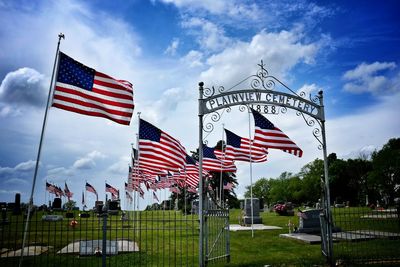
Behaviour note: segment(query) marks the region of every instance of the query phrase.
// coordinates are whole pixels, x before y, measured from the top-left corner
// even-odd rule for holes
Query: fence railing
[[[42,211],[35,212],[30,218],[29,229],[27,233],[22,266],[140,266],[198,266],[198,244],[199,230],[198,219],[196,215],[184,215],[181,211],[169,210],[152,210],[150,211],[128,211],[123,213],[120,211],[113,215],[109,214],[98,215],[94,212],[54,212],[50,214]],[[5,212],[0,222],[0,234],[1,266],[18,266],[21,259],[21,251],[25,221],[25,215],[14,215],[10,212]]]
[[[332,234],[334,242],[333,250],[335,259],[337,264],[384,264],[400,266],[400,213],[398,209],[372,209],[365,207],[353,208],[333,208],[334,226],[340,230]]]

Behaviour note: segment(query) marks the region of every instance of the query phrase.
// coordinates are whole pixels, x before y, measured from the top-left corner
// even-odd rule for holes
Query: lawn
[[[130,221],[121,221],[119,216],[110,216],[107,220],[107,239],[112,240],[123,239],[136,240],[141,252],[127,253],[121,253],[107,258],[107,266],[198,266],[198,238],[199,232],[197,216],[183,216],[181,212],[171,211],[143,211],[133,217],[130,213]],[[289,221],[298,226],[298,216],[280,216],[273,212],[260,212],[264,225],[283,227],[277,230],[254,230],[254,238],[251,231],[244,231],[230,232],[230,263],[221,260],[218,265],[225,266],[327,266],[319,244],[312,245],[289,239],[280,238],[278,234],[289,233],[288,225]],[[42,212],[37,212],[31,221],[27,244],[50,246],[49,251],[37,257],[25,257],[23,266],[101,266],[101,258],[91,257],[80,257],[77,253],[68,255],[58,254],[56,252],[70,243],[87,239],[101,239],[103,231],[102,225],[103,219],[92,215],[90,219],[82,219],[77,216],[78,226],[73,228],[69,226],[69,218],[59,222],[45,222],[41,220]],[[376,252],[378,256],[398,259],[399,240],[378,240],[366,241],[354,243],[340,242],[334,244],[334,254],[345,259],[351,257],[365,258]],[[360,219],[360,213],[371,213],[366,209],[349,208],[349,209],[333,209],[333,214],[337,224],[345,231],[366,229],[399,233],[398,219],[383,220],[371,219]],[[22,241],[23,225],[22,216],[9,215],[10,225],[1,225],[0,234],[1,248],[20,248]],[[239,224],[240,209],[232,209],[230,213],[229,220],[230,224]],[[12,258],[1,258],[2,266],[16,266],[18,262],[18,257]]]

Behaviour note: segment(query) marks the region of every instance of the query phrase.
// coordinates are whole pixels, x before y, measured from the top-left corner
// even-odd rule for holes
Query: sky
[[[86,65],[119,79],[129,80],[133,85],[135,109],[130,126],[123,126],[102,118],[90,117],[50,107],[42,148],[38,174],[34,190],[34,204],[41,205],[52,199],[45,191],[45,181],[64,187],[64,181],[74,194],[73,198],[79,205],[86,180],[95,187],[101,200],[105,198],[105,181],[123,192],[123,185],[127,178],[131,147],[136,145],[138,115],[179,140],[189,153],[198,147],[198,83],[203,80],[205,87],[220,86],[229,88],[258,71],[261,59],[270,73],[294,91],[314,95],[323,89],[325,106],[327,150],[344,159],[360,157],[380,148],[391,138],[399,138],[400,130],[400,48],[400,2],[387,0],[378,4],[374,1],[288,1],[186,0],[48,1],[0,1],[0,202],[13,202],[16,193],[20,193],[22,202],[28,202],[32,187],[36,159],[59,33],[66,34],[60,45],[61,51]],[[256,164],[238,163],[237,177],[239,184],[235,191],[242,198],[246,187],[260,178],[276,178],[284,171],[296,173],[306,164],[323,156],[312,130],[296,112],[289,110],[283,114],[265,116],[288,135],[304,152],[302,159],[275,149],[270,151],[268,162]],[[225,112],[206,139],[210,147],[221,139],[223,126],[241,136],[252,136],[253,122],[248,113],[234,107],[231,112]],[[150,192],[140,204],[141,208],[154,201]],[[88,193],[86,199],[89,207],[95,202],[95,195]],[[168,198],[168,193],[160,193],[161,200]]]

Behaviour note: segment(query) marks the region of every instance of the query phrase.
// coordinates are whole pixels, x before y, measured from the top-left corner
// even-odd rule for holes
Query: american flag
[[[58,186],[54,186],[55,190],[55,195],[58,197],[64,196],[64,193],[62,189]]]
[[[241,137],[230,131],[225,129],[226,136],[225,159],[233,161],[257,162],[263,162],[267,161],[267,156],[268,152],[265,147],[260,147],[254,144],[253,140],[247,138]]]
[[[262,115],[256,111],[252,109],[252,113],[255,121],[255,127],[254,144],[260,147],[275,149],[279,149],[299,157],[302,157],[303,152],[291,139],[272,123]]]
[[[198,186],[199,182],[199,169],[198,165],[194,159],[191,156],[187,155],[186,156],[186,161],[185,159],[186,164],[184,169],[182,173],[185,175],[186,179],[186,184],[190,186],[191,187],[195,188]]]
[[[60,51],[57,77],[52,106],[69,111],[91,116],[102,117],[109,119],[120,124],[129,125],[132,115],[134,107],[133,98],[133,91],[132,84],[127,81],[121,80],[117,80],[103,73],[99,72],[92,68],[86,66],[68,56]]]
[[[65,185],[64,192],[68,199],[68,201],[71,197],[72,199],[73,194],[69,189],[65,181]]]
[[[56,190],[56,187],[55,186],[51,184],[46,181],[46,191],[48,191],[50,193],[55,194]]]
[[[125,182],[125,190],[128,192],[132,192],[133,191],[132,186],[129,186],[129,184]]]
[[[171,171],[177,171],[184,168],[186,152],[184,147],[180,143],[180,142],[166,133],[144,120],[140,118],[139,133],[139,168],[143,168],[159,172],[160,170]]]
[[[232,172],[236,172],[236,167],[233,162],[228,162],[218,159],[215,154],[215,148],[211,148],[205,145],[203,145],[203,168],[208,171],[213,171]]]
[[[105,191],[111,193],[113,195],[117,196],[119,193],[117,189],[107,183],[105,185]]]
[[[226,190],[230,190],[228,191],[233,190],[231,189],[235,186],[231,183],[226,181],[224,181],[223,189]]]
[[[192,187],[188,187],[187,190],[189,192],[196,194],[198,193],[196,189]]]
[[[85,185],[86,191],[88,191],[93,193],[97,196],[98,196],[97,192],[93,186],[86,182],[86,187]]]

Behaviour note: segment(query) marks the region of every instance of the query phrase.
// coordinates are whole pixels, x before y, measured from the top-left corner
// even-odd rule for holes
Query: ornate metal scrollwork
[[[320,138],[321,138],[321,130],[322,126],[319,120],[314,119],[313,117],[305,116],[303,112],[297,111],[296,114],[297,116],[301,116],[304,120],[308,127],[314,127],[316,122],[318,122],[317,123],[319,127],[315,127],[312,132],[315,138],[320,144],[318,145],[318,149],[321,150],[322,150],[323,146],[323,143]]]
[[[239,110],[240,112],[244,112],[248,110],[248,105],[239,105]]]

